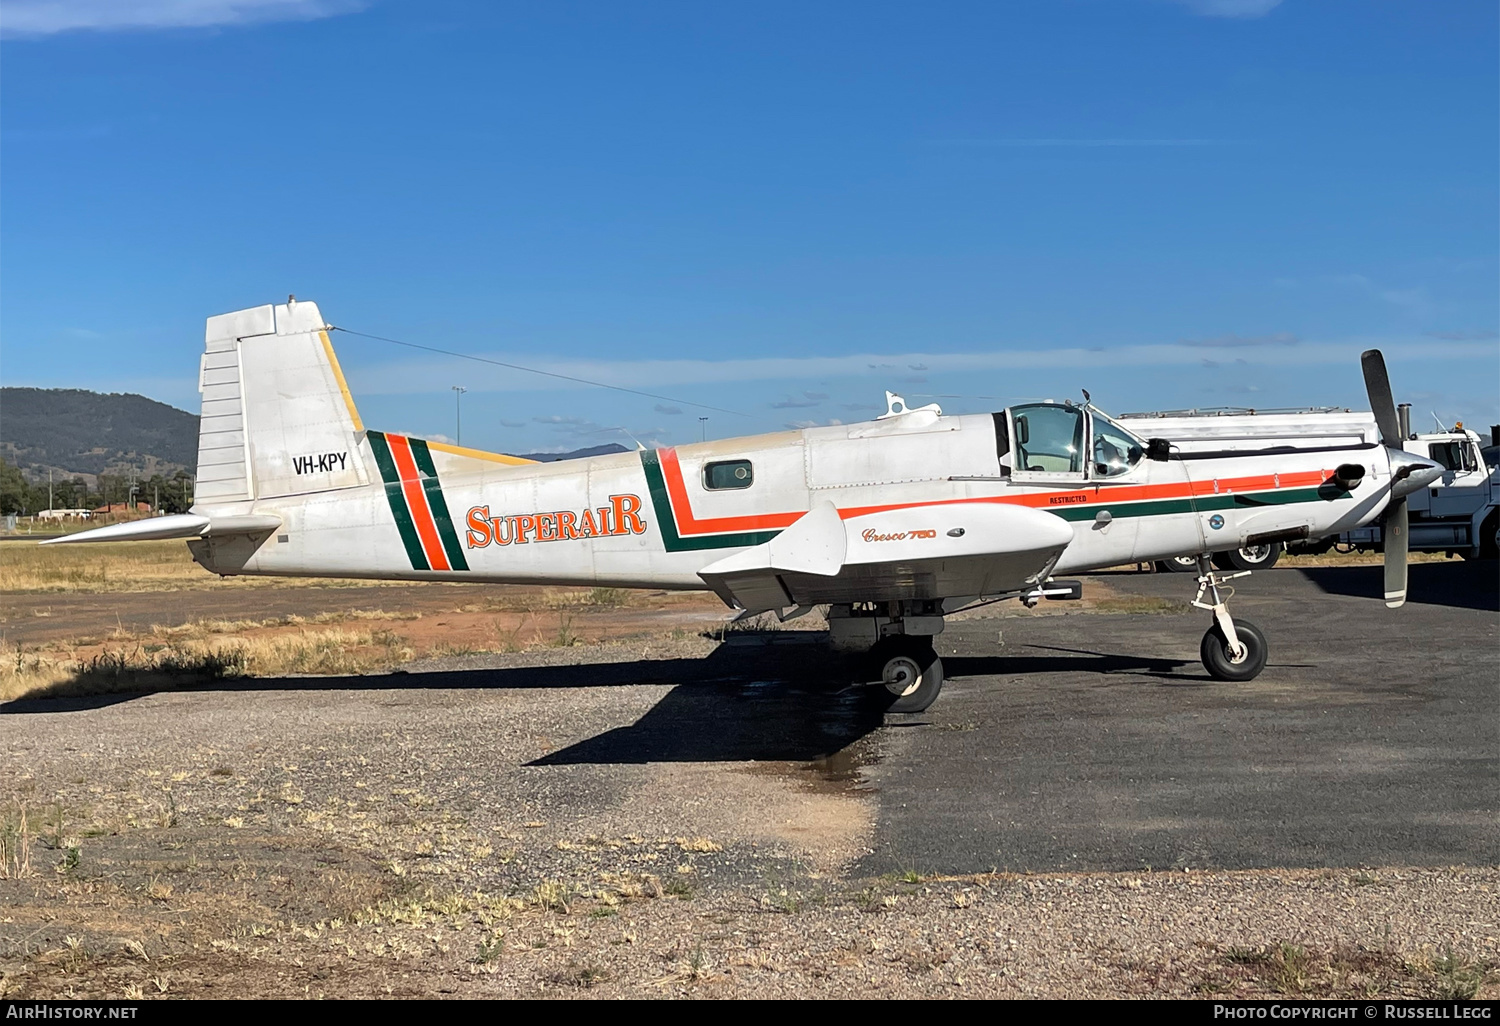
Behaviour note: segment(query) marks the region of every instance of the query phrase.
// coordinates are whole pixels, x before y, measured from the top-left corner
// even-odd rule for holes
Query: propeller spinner
[[[1407,589],[1407,565],[1409,549],[1407,495],[1441,477],[1443,469],[1439,464],[1406,452],[1383,355],[1378,349],[1362,352],[1361,361],[1367,392],[1383,444],[1387,448],[1391,472],[1391,492],[1387,507],[1381,519],[1384,554],[1384,595],[1386,607],[1397,608],[1405,603]]]

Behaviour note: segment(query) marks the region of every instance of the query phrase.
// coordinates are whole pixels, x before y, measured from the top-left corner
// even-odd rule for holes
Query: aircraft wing
[[[862,513],[841,512],[826,500],[768,542],[717,561],[700,571],[700,576],[727,603],[754,612],[800,605],[895,599],[934,599],[958,595],[995,595],[1019,590],[1051,563],[1073,539],[1073,529],[1051,513],[1014,505],[974,502],[919,506]]]

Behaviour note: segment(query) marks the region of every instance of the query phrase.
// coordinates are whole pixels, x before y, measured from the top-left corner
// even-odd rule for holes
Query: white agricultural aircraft
[[[1344,532],[1384,517],[1386,605],[1401,606],[1406,590],[1406,495],[1441,476],[1442,466],[1404,452],[1382,354],[1372,349],[1361,357],[1375,425],[1340,444],[1179,452],[1160,439],[1145,441],[1088,403],[1028,403],[991,414],[944,416],[936,405],[913,409],[888,392],[888,413],[872,421],[545,463],[367,429],[358,414],[316,304],[291,300],[209,318],[200,375],[202,410],[196,501],[190,512],[100,528],[46,544],[184,537],[196,561],[214,573],[712,590],[743,616],[772,611],[786,619],[825,604],[834,648],[871,654],[870,673],[892,712],[925,710],[941,689],[944,671],[932,645],[948,614],[990,600],[1078,597],[1082,586],[1053,575]],[[1224,574],[1202,555],[1195,605],[1213,613],[1200,653],[1211,676],[1245,682],[1263,670],[1269,649],[1259,628],[1228,613]]]

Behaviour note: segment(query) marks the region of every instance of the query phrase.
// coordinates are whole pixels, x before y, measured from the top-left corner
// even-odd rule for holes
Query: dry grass
[[[486,595],[480,602],[468,604],[461,608],[466,611],[498,611],[517,612],[560,611],[622,608],[641,604],[649,595],[652,600],[659,600],[663,594],[618,588],[600,587],[564,590],[546,588],[539,593],[524,587],[508,593]]]
[[[1173,614],[1186,612],[1190,607],[1188,602],[1184,600],[1147,596],[1110,594],[1092,602],[1089,608],[1097,612],[1143,614]]]
[[[16,805],[0,810],[0,879],[17,879],[32,874],[31,859],[32,826],[26,805]]]
[[[74,546],[44,546],[23,540],[0,543],[0,591],[15,593],[105,593],[171,591],[212,588],[324,586],[373,586],[381,581],[346,581],[315,578],[219,577],[194,563],[184,541],[93,543]]]
[[[1341,553],[1330,551],[1316,555],[1293,555],[1283,554],[1277,564],[1277,568],[1284,567],[1299,568],[1303,567],[1328,566],[1382,565],[1384,556],[1378,552],[1355,553]],[[1444,562],[1450,559],[1444,552],[1413,552],[1408,555],[1408,563]]]
[[[48,655],[0,644],[0,700],[171,688],[247,676],[278,676],[290,674],[356,674],[409,661],[415,654],[402,637],[388,630],[310,630],[247,638],[213,633],[212,626],[196,625],[162,630],[155,641],[139,640],[108,646],[87,658]]]
[[[422,614],[418,612],[392,612],[377,609],[325,612],[306,617],[296,614],[265,620],[200,620],[176,626],[153,625],[148,635],[136,636],[116,631],[111,638],[115,640],[142,640],[146,639],[180,641],[205,639],[217,635],[235,634],[281,627],[302,627],[308,625],[322,625],[352,621],[406,621],[420,619]]]

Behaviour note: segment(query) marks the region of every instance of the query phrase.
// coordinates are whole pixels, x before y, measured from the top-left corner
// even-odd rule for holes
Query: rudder
[[[289,300],[287,304],[263,306],[207,318],[205,351],[199,373],[202,407],[195,505],[206,507],[365,485],[369,479],[357,445],[363,429],[316,303]]]

